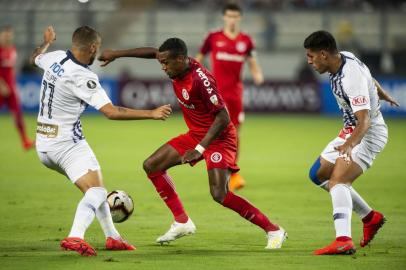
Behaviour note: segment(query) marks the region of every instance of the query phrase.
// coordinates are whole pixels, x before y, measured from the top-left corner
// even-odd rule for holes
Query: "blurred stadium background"
[[[321,91],[328,86],[325,82],[326,77],[317,75],[307,66],[304,51],[302,46],[304,38],[310,33],[319,29],[329,30],[335,35],[341,49],[355,52],[368,66],[374,75],[403,106],[394,110],[384,105],[383,111],[387,115],[406,115],[406,9],[406,1],[348,0],[243,0],[238,2],[244,7],[242,30],[253,36],[256,42],[260,62],[267,82],[261,87],[254,87],[250,82],[249,72],[243,72],[246,79],[245,106],[247,111],[264,111],[330,113],[337,113],[337,106],[328,91]],[[77,27],[85,24],[93,26],[102,33],[104,48],[128,48],[140,46],[158,46],[168,37],[176,36],[186,40],[191,56],[195,55],[208,31],[222,27],[221,6],[227,1],[177,0],[172,1],[154,0],[94,0],[86,1],[38,0],[34,1],[16,0],[11,1],[0,0],[0,25],[12,25],[15,30],[15,41],[19,54],[17,70],[19,75],[19,91],[25,111],[35,112],[37,110],[40,80],[38,76],[39,70],[29,65],[27,59],[33,48],[42,42],[42,30],[50,24],[56,28],[57,40],[51,49],[69,49],[72,31]],[[106,68],[100,68],[96,62],[92,68],[102,79],[114,102],[127,106],[140,107],[149,107],[167,102],[176,103],[169,83],[156,61],[124,59],[116,62]]]

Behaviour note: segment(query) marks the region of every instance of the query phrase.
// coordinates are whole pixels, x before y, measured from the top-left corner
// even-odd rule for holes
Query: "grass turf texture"
[[[66,178],[44,167],[39,161],[34,150],[24,154],[10,115],[0,115],[0,191],[0,269],[217,269],[406,269],[406,211],[404,206],[406,190],[405,175],[406,153],[406,121],[399,119],[388,120],[390,139],[386,148],[378,157],[373,167],[354,184],[357,189],[371,205],[385,214],[388,221],[369,247],[361,249],[358,243],[361,236],[361,224],[357,214],[353,215],[353,238],[358,248],[355,256],[313,256],[311,251],[329,244],[334,238],[331,203],[329,194],[313,185],[308,178],[308,169],[325,146],[337,133],[341,125],[340,119],[311,116],[262,116],[248,115],[242,130],[242,152],[240,162],[241,172],[247,182],[247,187],[238,193],[251,201],[274,221],[283,226],[290,235],[282,250],[265,251],[266,240],[263,232],[233,212],[215,203],[210,197],[204,161],[195,167],[181,166],[169,170],[187,211],[197,226],[197,234],[163,246],[155,244],[156,237],[167,230],[172,220],[170,213],[157,194],[142,170],[142,161],[168,139],[187,130],[179,114],[165,122],[155,121],[113,122],[98,116],[83,116],[84,132],[101,165],[107,190],[122,189],[130,193],[135,201],[135,212],[129,220],[116,226],[122,235],[139,248],[134,252],[110,252],[104,250],[104,237],[98,224],[94,221],[85,237],[98,250],[98,257],[84,258],[73,252],[59,251],[59,241],[69,233],[75,210],[81,194]],[[27,125],[32,137],[35,129],[35,116],[26,116]]]

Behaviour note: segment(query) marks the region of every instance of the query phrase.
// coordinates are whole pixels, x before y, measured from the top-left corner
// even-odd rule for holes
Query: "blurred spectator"
[[[360,54],[360,52],[362,49],[360,44],[356,37],[355,38],[353,26],[350,21],[344,20],[339,23],[338,30],[336,36],[337,41],[339,50],[344,51],[349,51],[355,54],[356,56]]]

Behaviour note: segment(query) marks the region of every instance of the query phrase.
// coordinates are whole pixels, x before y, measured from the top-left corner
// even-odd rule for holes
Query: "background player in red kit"
[[[14,67],[16,63],[17,55],[16,49],[13,43],[13,35],[14,37],[13,29],[9,26],[5,26],[0,33],[0,109],[3,105],[7,105],[8,108],[13,115],[15,122],[17,128],[21,138],[23,147],[26,151],[34,146],[34,143],[28,137],[26,133],[24,121],[17,91]]]
[[[192,165],[203,159],[206,161],[209,179],[210,191],[214,200],[224,206],[238,213],[243,217],[261,228],[267,233],[268,239],[267,249],[280,248],[286,237],[286,231],[273,223],[258,209],[249,202],[228,190],[228,182],[230,173],[240,170],[235,162],[237,147],[236,129],[231,122],[223,100],[217,89],[216,82],[210,73],[201,65],[193,59],[188,57],[185,43],[177,38],[170,38],[163,43],[158,50],[154,48],[139,48],[127,50],[114,51],[108,50],[103,52],[99,58],[105,65],[117,58],[124,57],[157,58],[161,65],[164,72],[172,79],[174,91],[182,110],[184,119],[189,129],[187,133],[174,138],[162,146],[144,161],[143,168],[159,194],[173,214],[175,220],[169,230],[157,239],[158,244],[173,241],[180,237],[195,233],[196,227],[185,211],[181,202],[175,190],[171,177],[167,174],[167,169],[177,165],[188,163]]]
[[[244,62],[248,61],[250,72],[256,85],[262,84],[264,80],[261,69],[256,59],[254,42],[250,36],[240,31],[240,25],[242,11],[238,4],[230,3],[224,6],[223,11],[224,26],[221,30],[209,33],[204,42],[196,59],[198,62],[202,62],[206,54],[211,52],[211,65],[213,74],[217,82],[219,93],[222,95],[230,115],[231,122],[235,125],[238,132],[240,126],[244,120],[243,99],[243,86],[241,78],[241,72]],[[244,179],[237,173],[232,173],[229,185],[231,190],[242,188],[245,184]]]

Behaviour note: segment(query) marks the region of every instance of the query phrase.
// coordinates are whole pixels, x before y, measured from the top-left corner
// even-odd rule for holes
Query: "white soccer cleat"
[[[276,231],[271,231],[267,233],[268,242],[266,247],[264,248],[267,249],[277,249],[281,248],[283,243],[287,238],[287,233],[281,226],[280,229]]]
[[[163,235],[157,238],[156,242],[162,244],[166,242],[167,243],[168,243],[177,239],[181,237],[194,234],[196,230],[196,227],[190,218],[189,218],[187,222],[185,223],[179,223],[175,221],[171,226],[169,230]]]

